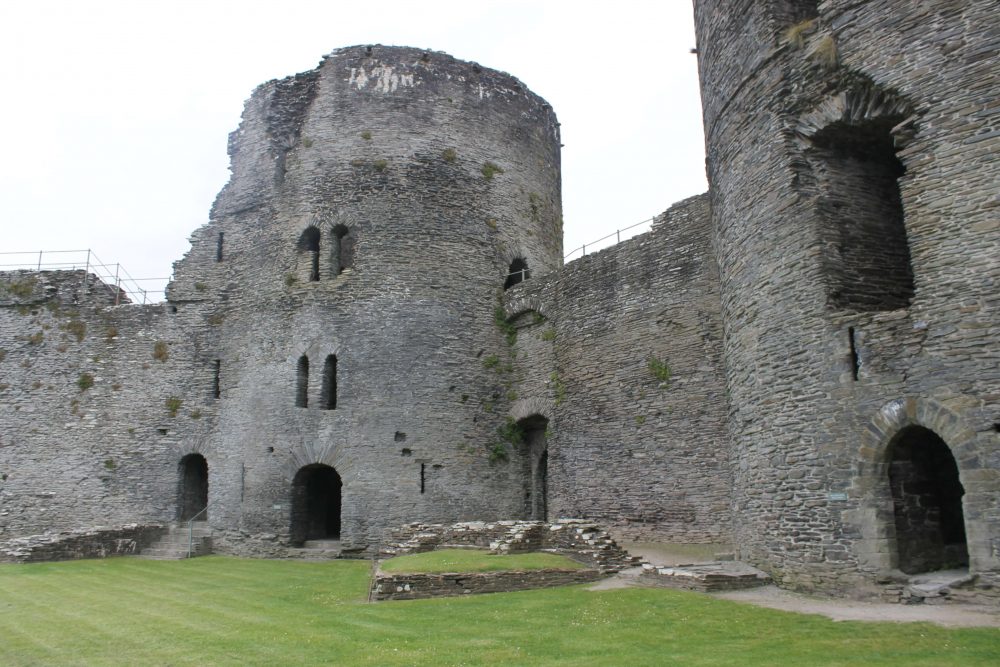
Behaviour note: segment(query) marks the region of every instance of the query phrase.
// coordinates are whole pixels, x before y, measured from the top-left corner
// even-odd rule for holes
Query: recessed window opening
[[[829,301],[834,307],[862,311],[890,310],[907,307],[914,293],[914,281],[898,179],[904,174],[905,169],[897,157],[891,128],[902,119],[892,117],[875,119],[856,125],[839,122],[830,125],[814,135],[812,156],[821,193],[818,209],[826,253],[824,260],[826,269]]]
[[[819,0],[784,0],[784,11],[788,18],[788,22],[793,25],[803,21],[816,18],[819,14],[818,9]]]
[[[323,409],[330,410],[337,408],[337,359],[336,355],[327,355],[324,365],[321,395],[321,404]]]
[[[219,399],[221,395],[221,385],[220,381],[221,373],[221,360],[217,359],[213,361],[213,370],[212,393],[213,399]]]
[[[304,231],[299,240],[298,247],[300,252],[308,253],[309,269],[309,275],[308,279],[311,283],[320,279],[320,230],[314,226],[310,226]]]
[[[308,407],[309,364],[308,356],[304,355],[299,358],[297,366],[296,403],[296,407],[304,408]]]
[[[356,239],[349,228],[342,224],[332,227],[333,247],[330,254],[334,264],[334,275],[338,275],[348,268],[353,268],[354,262],[355,243]]]
[[[515,258],[510,264],[507,276],[504,285],[505,290],[510,288],[530,278],[530,272],[526,261],[522,258]]]
[[[860,361],[857,348],[855,327],[849,327],[849,341],[852,376],[853,380],[857,381],[859,377]]]
[[[179,463],[179,472],[180,480],[179,489],[178,520],[183,521],[188,521],[196,517],[202,521],[207,520],[207,511],[203,512],[208,504],[208,468],[206,459],[200,454],[195,453],[183,457]]]
[[[290,538],[293,544],[301,544],[307,540],[339,539],[341,534],[342,488],[342,479],[334,468],[324,464],[312,464],[303,467],[296,474],[292,483],[292,501]]]
[[[888,474],[894,510],[895,538],[899,569],[906,574],[941,570],[967,568],[969,561],[962,502],[964,489],[960,481],[956,462],[947,444],[934,432],[920,426],[910,426],[899,433],[889,448]]]
[[[216,262],[222,262],[223,257],[224,232],[219,232],[217,240],[216,257]]]

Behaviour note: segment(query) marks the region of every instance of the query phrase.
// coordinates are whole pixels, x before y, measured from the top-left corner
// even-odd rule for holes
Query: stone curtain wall
[[[373,583],[371,599],[377,601],[418,599],[473,594],[517,591],[593,582],[604,576],[596,570],[568,570],[546,569],[531,571],[516,571],[458,574],[453,573],[439,574],[378,574]]]
[[[135,555],[165,534],[166,528],[161,525],[145,525],[131,524],[115,528],[96,528],[87,530],[53,533],[16,538],[0,543],[0,561],[21,563],[99,558],[114,556]]]
[[[730,470],[721,351],[722,326],[719,311],[717,269],[711,252],[707,196],[698,196],[680,203],[658,218],[651,232],[575,261],[549,280],[550,321],[537,328],[553,331],[554,371],[532,386],[532,370],[522,371],[529,384],[518,390],[528,396],[545,396],[549,412],[549,493],[550,517],[581,516],[597,521],[629,539],[656,539],[680,542],[716,542],[730,539]],[[518,364],[534,364],[545,356],[537,351],[522,357],[519,334]]]
[[[549,551],[562,554],[601,574],[612,573],[637,564],[639,560],[620,547],[605,529],[590,521],[578,519],[561,519],[551,523],[531,521],[465,522],[450,525],[416,522],[390,530],[386,541],[379,550],[378,557],[384,559],[411,553],[419,553],[452,547],[489,549],[493,553],[504,554]]]
[[[995,220],[998,137],[993,126],[1000,68],[993,2],[820,2],[814,24],[792,23],[789,2],[721,2],[702,0],[695,2],[715,243],[721,274],[727,384],[730,396],[736,539],[741,557],[765,568],[783,585],[864,595],[898,564],[885,462],[893,432],[874,446],[868,443],[882,410],[905,401],[932,401],[949,420],[911,421],[941,434],[958,462],[972,571],[985,583],[996,580],[1000,510],[998,440],[1000,369],[996,357],[1000,228]],[[898,179],[907,250],[893,232],[875,233],[874,217],[894,214],[871,207],[850,214],[836,201],[864,202],[854,191],[868,183],[885,191],[890,161],[855,154],[850,160],[828,160],[824,133],[835,131],[838,137],[862,137],[882,126],[905,173]],[[887,275],[908,249],[914,291],[886,285],[874,299],[858,281],[864,276]],[[868,169],[881,169],[877,178],[857,177]]]
[[[210,377],[199,361],[197,341],[199,322],[165,305],[113,305],[113,292],[94,277],[78,272],[20,272],[0,274],[0,538],[137,522],[167,522],[175,517],[179,478],[177,465],[182,455],[202,442],[211,425]]]

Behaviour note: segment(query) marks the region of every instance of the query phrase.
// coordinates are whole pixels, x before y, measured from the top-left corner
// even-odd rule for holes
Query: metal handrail
[[[188,558],[192,558],[193,546],[193,523],[198,517],[206,512],[210,505],[206,505],[204,508],[188,520],[189,537],[189,541]]]
[[[144,304],[150,302],[149,291],[141,287],[139,283],[153,281],[164,281],[169,279],[161,278],[134,278],[118,263],[111,264],[102,262],[98,256],[90,249],[75,250],[9,251],[0,252],[4,260],[0,265],[0,270],[11,270],[19,268],[23,270],[37,271],[48,270],[67,270],[82,269],[85,275],[92,273],[101,281],[101,286],[106,288],[113,294],[116,305],[120,303],[123,295],[128,296],[135,302]],[[44,254],[57,254],[61,255],[74,254],[79,255],[75,262],[63,259],[53,262],[44,262]],[[25,257],[26,261],[10,263],[6,258],[19,255]]]
[[[614,232],[594,241],[576,248],[564,255],[564,261],[568,259],[578,251],[582,251],[582,256],[586,256],[586,250],[588,245],[592,246],[611,238],[616,238],[615,244],[622,242],[621,233],[655,221],[655,216],[623,228],[618,229]]]

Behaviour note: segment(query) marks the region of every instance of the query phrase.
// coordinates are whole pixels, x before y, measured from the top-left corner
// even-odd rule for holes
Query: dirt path
[[[836,621],[928,622],[948,627],[1000,627],[1000,608],[955,603],[909,605],[871,602],[807,595],[785,590],[772,585],[753,589],[707,594],[713,597],[798,613],[820,614]],[[728,551],[731,547],[725,544],[691,545],[644,543],[621,541],[622,545],[631,553],[657,565],[673,566],[710,560],[718,553]],[[605,590],[640,585],[638,578],[641,568],[632,568],[593,585],[589,590]]]
[[[820,614],[837,621],[851,620],[862,621],[927,622],[949,627],[972,627],[979,626],[1000,627],[1000,610],[984,606],[952,603],[944,604],[924,604],[912,605],[866,602],[835,598],[811,596],[784,590],[772,585],[754,589],[709,594],[713,597],[753,604],[759,606],[801,613]]]

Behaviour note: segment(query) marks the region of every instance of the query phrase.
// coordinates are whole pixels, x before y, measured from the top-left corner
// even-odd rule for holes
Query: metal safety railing
[[[56,271],[66,271],[83,270],[85,281],[87,274],[93,274],[100,280],[100,284],[109,290],[113,296],[116,305],[125,301],[144,304],[164,300],[163,289],[148,289],[143,287],[141,283],[160,282],[165,283],[169,278],[134,278],[118,263],[104,263],[90,248],[81,250],[53,250],[0,252],[0,271],[24,270],[39,271],[47,270]]]
[[[592,242],[585,244],[571,251],[563,257],[565,262],[578,253],[582,256],[586,256],[588,248],[593,252],[614,245],[648,230],[639,228],[651,226],[655,219],[655,216],[626,227],[618,229],[614,232]],[[602,243],[611,239],[615,239],[608,243]]]
[[[190,518],[188,521],[189,543],[188,548],[188,558],[192,558],[193,548],[193,524],[197,519],[200,516],[206,513],[210,505],[206,505],[203,509]]]

